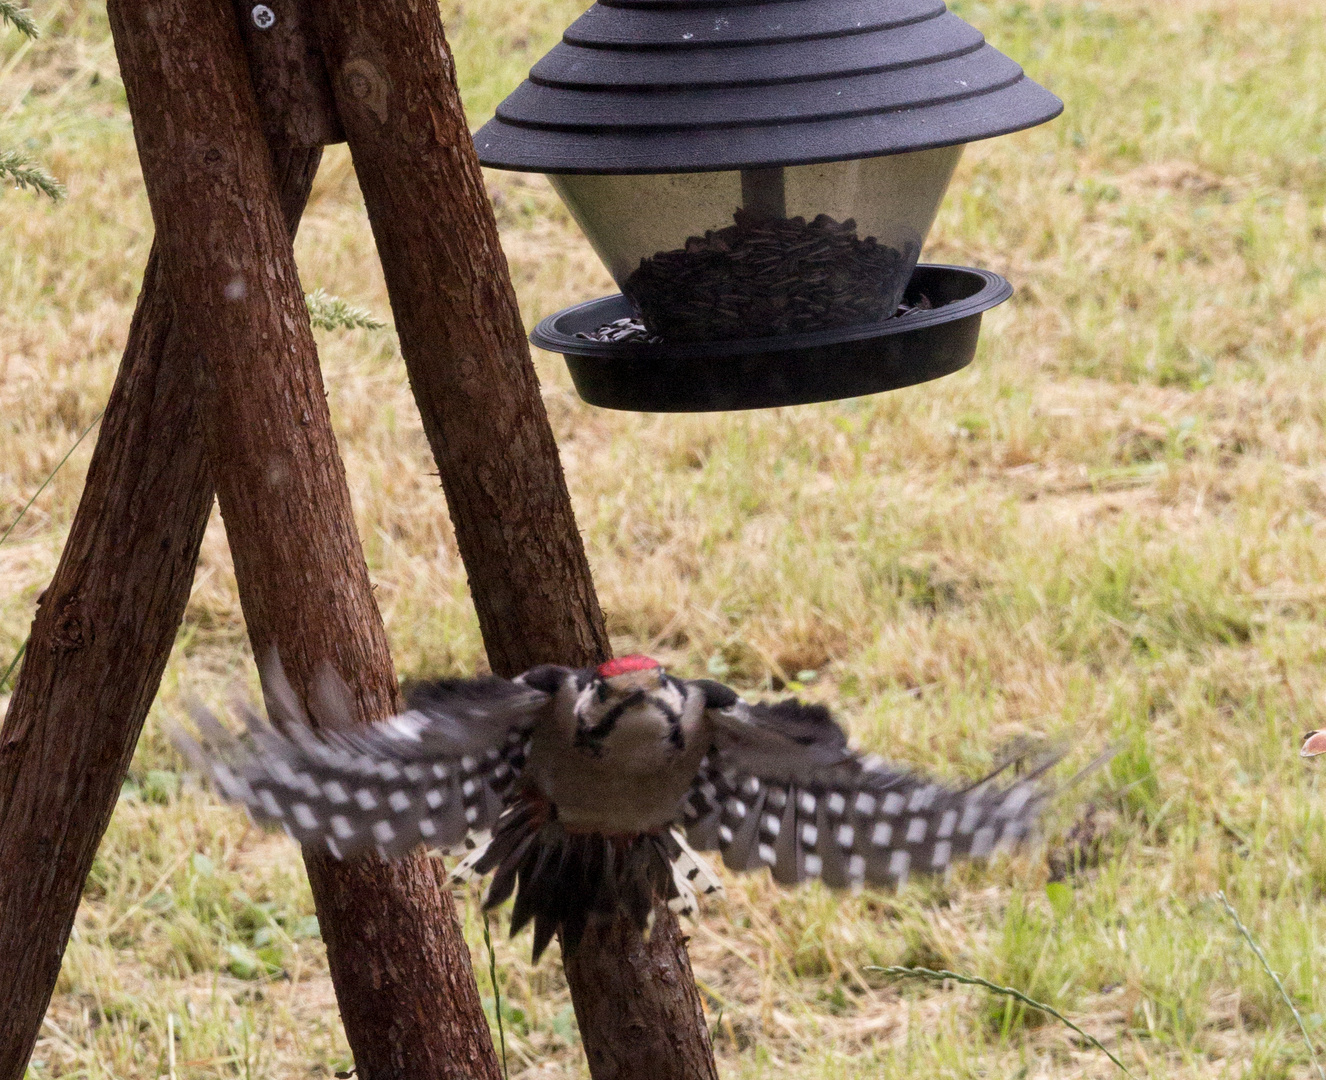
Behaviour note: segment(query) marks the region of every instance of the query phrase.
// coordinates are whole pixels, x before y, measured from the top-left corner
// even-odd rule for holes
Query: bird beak
[[[1300,751],[1300,757],[1309,758],[1326,753],[1326,730],[1308,731],[1304,736]]]

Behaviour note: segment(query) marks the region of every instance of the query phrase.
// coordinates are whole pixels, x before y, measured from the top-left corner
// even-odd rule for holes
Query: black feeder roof
[[[694,172],[809,164],[913,151],[988,138],[1041,124],[1062,112],[1061,100],[1025,76],[1017,64],[986,43],[980,32],[947,10],[942,0],[777,0],[761,3],[696,3],[691,0],[614,0],[596,3],[578,19],[474,137],[481,162],[487,166],[528,172],[617,174]]]

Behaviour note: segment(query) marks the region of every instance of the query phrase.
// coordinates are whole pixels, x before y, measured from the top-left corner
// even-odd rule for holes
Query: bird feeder
[[[1057,116],[1063,105],[938,0],[776,0],[762,3],[679,0],[611,0],[586,10],[475,136],[480,162],[491,167],[546,174],[623,292],[561,311],[540,323],[531,340],[566,357],[580,396],[594,405],[650,411],[705,411],[806,403],[877,392],[933,379],[971,362],[982,312],[1012,295],[1007,281],[986,271],[918,264],[921,249],[966,143],[1030,127]]]

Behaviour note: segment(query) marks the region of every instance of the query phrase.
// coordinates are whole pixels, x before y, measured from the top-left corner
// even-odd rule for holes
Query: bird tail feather
[[[576,832],[565,828],[549,805],[518,798],[503,812],[486,847],[474,849],[452,874],[461,879],[494,873],[483,907],[490,910],[515,895],[510,927],[512,936],[533,923],[533,958],[536,962],[555,934],[560,936],[564,958],[574,953],[591,922],[607,922],[624,914],[643,935],[651,928],[655,900],[684,903],[683,882],[693,902],[696,879],[707,893],[717,881],[686,844],[669,831],[626,836]],[[674,859],[685,867],[680,877],[673,871]]]

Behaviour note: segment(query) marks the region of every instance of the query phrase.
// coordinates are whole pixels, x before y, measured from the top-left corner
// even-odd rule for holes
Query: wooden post
[[[106,409],[84,489],[57,571],[39,602],[27,652],[0,736],[0,956],[5,958],[0,986],[0,1080],[21,1080],[48,1005],[88,871],[110,818],[189,598],[197,557],[214,493],[195,413],[193,378],[179,335],[173,332],[172,307],[158,251],[154,244],[119,372]],[[278,153],[275,164],[286,221],[293,233],[304,207],[322,151],[315,148]]]
[[[407,369],[448,501],[491,667],[508,677],[540,662],[589,665],[609,656],[607,635],[535,374],[495,222],[456,87],[452,60],[434,4],[371,5],[361,0],[327,0],[314,6],[314,19],[381,260]],[[648,946],[625,921],[587,934],[576,960],[565,968],[594,1080],[706,1080],[717,1077],[698,995],[675,918],[662,904]]]
[[[398,689],[354,523],[343,465],[338,455],[290,240],[278,213],[268,151],[233,14],[220,0],[112,0],[108,9],[164,266],[200,392],[200,414],[251,641],[258,658],[276,649],[297,691],[304,694],[321,665],[329,664],[354,688],[356,713],[368,723],[399,708]],[[407,1077],[497,1078],[497,1064],[465,947],[447,894],[422,853],[390,863],[374,857],[343,863],[310,853],[307,864],[345,1027],[359,1074],[367,1080]]]
[[[455,84],[454,67],[433,4],[380,6],[351,0],[328,0],[315,6],[314,16],[385,276],[403,355],[445,492],[493,671],[510,676],[541,662],[578,663],[606,658],[610,649],[550,427],[544,409],[497,229]]]

